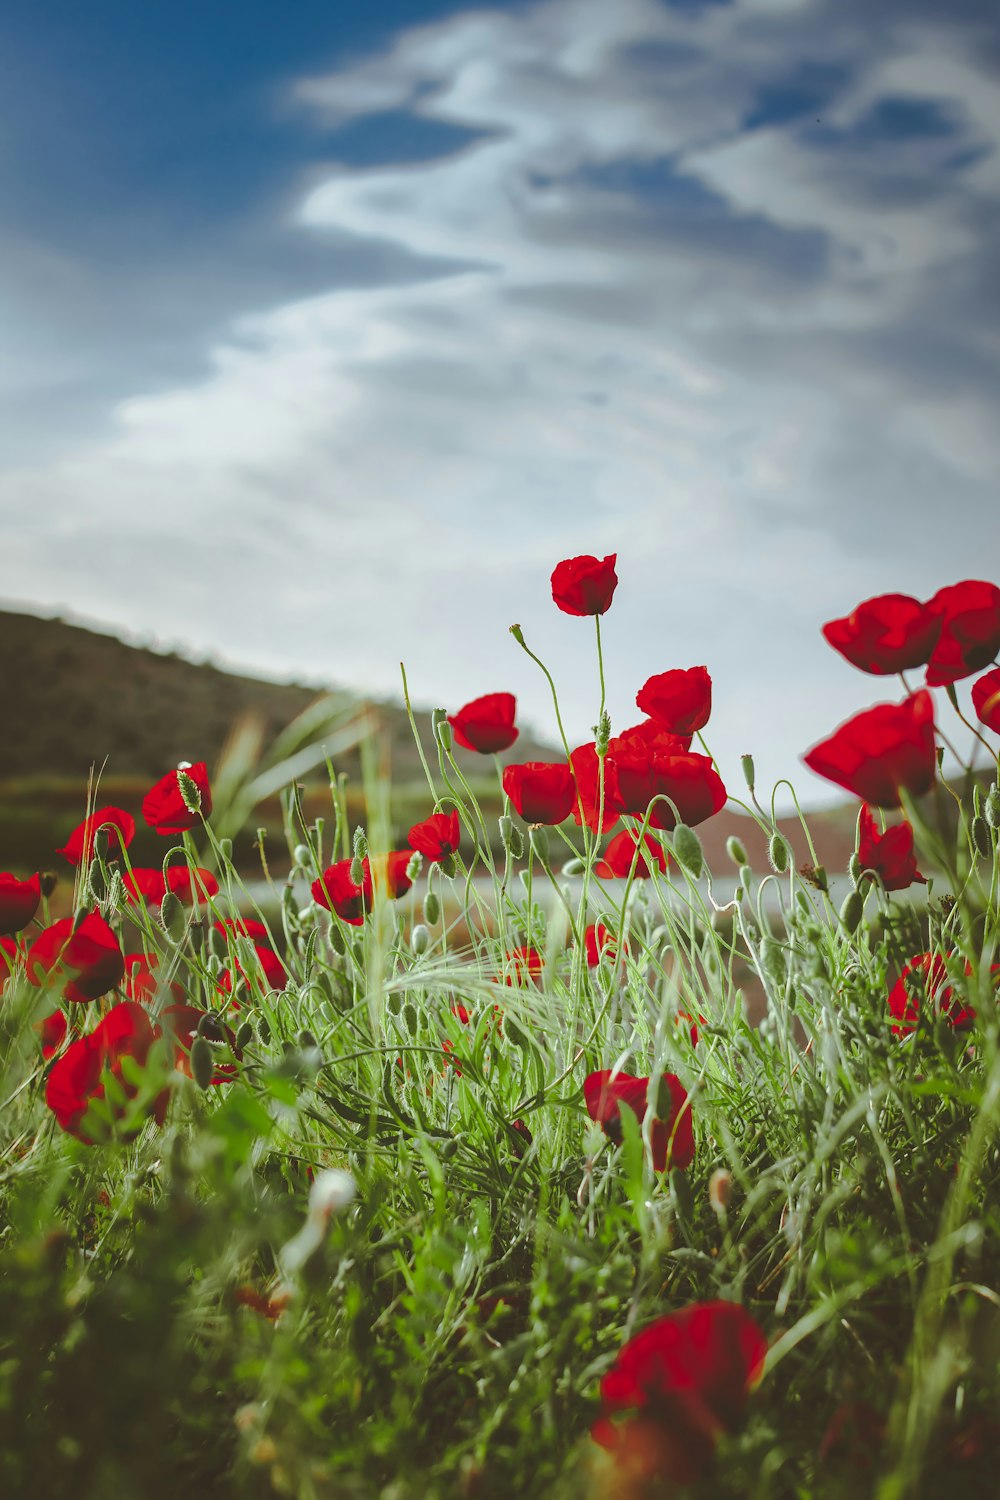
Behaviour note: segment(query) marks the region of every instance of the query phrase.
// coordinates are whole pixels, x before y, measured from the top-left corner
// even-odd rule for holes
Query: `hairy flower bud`
[[[753,795],[755,788],[755,769],[753,757],[749,754],[745,754],[741,756],[741,766],[744,778],[750,794]]]
[[[547,829],[543,827],[532,827],[529,832],[529,842],[531,850],[539,860],[544,867],[548,866],[550,854],[550,843]]]
[[[363,858],[355,854],[350,863],[349,874],[352,884],[357,887],[362,887],[364,884],[364,867]]]
[[[776,831],[772,836],[769,842],[768,858],[773,870],[779,873],[783,873],[787,870],[789,861],[789,851],[787,843],[781,834]]]
[[[734,834],[727,839],[726,848],[728,856],[735,865],[740,866],[747,864],[747,854],[744,843]]]
[[[191,1075],[200,1089],[207,1090],[211,1084],[214,1073],[214,1060],[211,1045],[204,1035],[199,1034],[193,1039],[190,1050],[190,1061]]]
[[[430,944],[431,936],[428,926],[421,924],[415,924],[410,934],[410,945],[413,952],[419,956],[426,952]]]
[[[853,935],[862,921],[864,905],[864,897],[858,889],[854,889],[847,893],[840,910],[840,921],[846,932]]]
[[[254,1034],[252,1024],[248,1021],[244,1021],[240,1026],[235,1036],[236,1047],[241,1050],[250,1045],[254,1038]]]
[[[428,889],[423,902],[423,914],[425,922],[430,926],[435,925],[439,919],[440,913],[440,902],[436,892]]]
[[[704,861],[703,850],[700,839],[695,831],[685,823],[678,823],[673,830],[671,846],[678,863],[696,879],[701,875]]]
[[[993,836],[990,826],[985,817],[979,816],[973,818],[971,826],[972,842],[978,854],[985,858],[991,858],[993,851]]]
[[[310,868],[312,863],[312,852],[308,846],[304,844],[299,844],[294,847],[292,858],[294,865],[299,868]]]
[[[859,854],[855,851],[851,856],[848,863],[848,874],[851,881],[855,888],[859,886],[862,874],[862,868]]]
[[[183,905],[174,892],[167,890],[163,896],[160,907],[160,921],[164,931],[177,942],[183,937],[187,924],[187,919]]]
[[[988,824],[995,829],[1000,828],[1000,787],[993,786],[988,793],[985,804],[984,815]],[[43,884],[43,895],[45,893]],[[43,882],[45,878],[43,874]]]

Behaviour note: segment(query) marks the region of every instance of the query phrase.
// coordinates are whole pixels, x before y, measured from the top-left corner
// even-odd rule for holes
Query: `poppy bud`
[[[303,1029],[298,1035],[297,1040],[297,1044],[302,1051],[319,1050],[319,1045],[313,1033],[307,1029]]]
[[[410,943],[412,951],[418,956],[427,951],[430,943],[430,936],[429,928],[423,924],[415,924],[411,932]]]
[[[531,850],[536,856],[544,867],[548,867],[550,851],[550,845],[547,830],[543,827],[532,827],[529,832],[529,842]]]
[[[747,854],[744,845],[741,840],[734,835],[732,835],[727,839],[726,848],[728,856],[735,865],[740,866],[747,864]]]
[[[349,877],[352,884],[357,887],[362,887],[364,883],[365,871],[363,858],[355,855],[350,862],[349,873]]]
[[[1000,827],[1000,787],[994,786],[990,790],[985,802],[984,815],[988,824],[995,829]],[[45,884],[46,874],[42,874],[42,892],[46,895]]]
[[[672,843],[672,850],[680,865],[688,870],[691,875],[696,879],[701,875],[703,866],[703,849],[699,838],[695,831],[686,824],[678,823],[673,830]]]
[[[753,878],[753,872],[749,864],[745,864],[740,867],[739,878],[741,884],[746,891],[751,887]]]
[[[789,854],[788,845],[780,833],[776,832],[772,835],[769,844],[768,857],[773,870],[780,874],[788,869]]]
[[[410,1036],[416,1036],[419,1028],[419,1019],[417,1010],[413,1003],[408,1001],[404,1005],[402,1013],[404,1023]]]
[[[857,888],[848,893],[842,904],[840,912],[840,921],[846,932],[853,934],[857,929],[863,917],[864,897]]]
[[[165,932],[177,942],[183,937],[187,924],[187,920],[184,907],[179,898],[171,891],[166,891],[162,899],[160,910],[160,922]]]
[[[178,790],[185,807],[189,813],[196,814],[200,811],[202,803],[201,791],[194,779],[188,774],[186,769],[178,769],[176,774]]]
[[[973,845],[979,854],[984,858],[991,858],[993,850],[993,838],[990,826],[984,817],[978,816],[972,819],[971,832]]]
[[[752,755],[748,754],[741,755],[741,767],[749,792],[753,795],[755,788],[755,769]]]
[[[728,1169],[720,1168],[713,1172],[709,1181],[709,1201],[714,1212],[721,1218],[725,1216],[731,1198],[732,1176]]]
[[[58,873],[51,871],[41,871],[39,877],[40,891],[42,896],[47,899],[53,894],[58,884],[59,880]]]
[[[570,877],[582,874],[585,868],[585,863],[580,857],[573,857],[566,861],[561,868],[561,873],[563,876]]]
[[[192,1041],[190,1051],[190,1061],[191,1075],[200,1089],[207,1090],[211,1084],[214,1073],[214,1061],[211,1045],[205,1037],[199,1034]]]
[[[854,886],[858,887],[862,873],[862,868],[859,854],[855,851],[851,856],[848,863],[848,874]]]
[[[249,1021],[244,1021],[237,1031],[235,1040],[237,1049],[241,1050],[249,1046],[254,1037],[253,1028]]]
[[[499,827],[502,841],[505,847],[514,858],[520,858],[523,853],[523,840],[520,833],[509,816],[504,816],[499,819]]]
[[[328,934],[328,937],[331,947],[336,954],[342,956],[346,953],[346,944],[344,936],[339,926],[335,921],[331,921]]]
[[[452,729],[446,718],[442,718],[435,726],[435,732],[438,743],[444,752],[449,752],[452,747]]]
[[[429,889],[425,896],[423,904],[423,913],[425,921],[429,926],[436,925],[440,915],[440,901],[435,891]]]
[[[781,945],[771,938],[765,938],[761,944],[760,952],[761,966],[766,974],[776,983],[784,983],[786,976],[785,957]]]
[[[307,845],[299,844],[293,849],[292,860],[294,865],[299,868],[309,868],[311,864],[312,852]]]

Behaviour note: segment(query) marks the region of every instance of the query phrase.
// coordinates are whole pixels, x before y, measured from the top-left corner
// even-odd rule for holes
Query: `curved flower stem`
[[[556,687],[550,672],[543,662],[526,644],[519,624],[515,624],[509,627],[509,632],[526,653],[540,668],[548,681],[552,695],[556,719],[558,725],[560,736],[568,761],[570,760],[570,749],[561,716]]]

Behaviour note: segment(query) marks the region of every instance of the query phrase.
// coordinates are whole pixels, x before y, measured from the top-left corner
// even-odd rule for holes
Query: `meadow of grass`
[[[388,878],[389,794],[374,741],[363,746],[366,815],[359,831],[332,762],[326,812],[307,810],[294,779],[280,795],[288,873],[255,908],[232,861],[241,782],[214,788],[215,807],[174,772],[186,828],[158,842],[174,867],[212,871],[215,895],[128,899],[129,849],[102,836],[76,868],[71,927],[97,912],[124,954],[141,956],[96,999],[66,993],[85,961],[31,962],[51,915],[46,906],[0,956],[0,1333],[0,1468],[4,1495],[93,1499],[183,1495],[330,1497],[689,1496],[765,1500],[996,1494],[1000,1439],[1000,1034],[996,1001],[1000,790],[938,782],[952,818],[935,825],[902,787],[919,863],[932,876],[919,903],[896,895],[856,857],[838,873],[795,857],[754,785],[732,789],[770,853],[754,867],[730,840],[736,897],[716,901],[696,830],[678,818],[623,817],[670,856],[615,878],[600,862],[608,840],[587,826],[525,827],[506,803],[500,830],[486,820],[444,714],[438,716],[422,814],[458,812],[461,849]],[[634,1336],[685,1307],[739,1303],[769,1346],[762,1369],[715,1350],[712,1370],[649,1375],[646,1407],[601,1436],[602,1384]],[[129,996],[161,1034],[140,1055],[104,1055],[104,1072],[76,1083],[92,1102],[66,1125],[53,1105],[52,1071]],[[630,1108],[590,1110],[584,1082],[602,1069],[650,1081]],[[906,1014],[888,1007],[902,969],[924,952],[940,962],[910,976]],[[356,907],[329,899],[330,866],[350,860]],[[166,1016],[179,1003],[199,1012],[183,1037]],[[826,888],[832,874],[851,875],[850,895],[835,906]],[[747,975],[764,1002],[761,1020],[748,1013]],[[679,1113],[660,1080],[667,1073],[686,1097]],[[603,948],[588,955],[587,929],[598,923]],[[678,1148],[690,1125],[693,1157]]]

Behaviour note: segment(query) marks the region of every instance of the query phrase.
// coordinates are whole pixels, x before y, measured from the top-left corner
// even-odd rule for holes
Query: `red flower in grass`
[[[595,865],[595,873],[601,878],[627,878],[631,872],[634,860],[634,879],[651,878],[651,864],[662,873],[666,871],[668,860],[667,853],[653,836],[648,833],[644,835],[641,853],[637,853],[639,845],[636,835],[629,830],[624,830],[611,840],[602,860]]]
[[[596,749],[596,743],[592,741],[578,747],[571,752],[572,773],[575,778],[575,792],[571,812],[577,824],[586,826],[595,832],[607,832],[618,822],[623,806],[618,793],[615,763],[609,754],[604,760],[603,805],[601,801],[600,762]]]
[[[92,1102],[105,1099],[109,1076],[115,1083],[110,1106],[115,1120],[122,1120],[139,1089],[123,1075],[122,1064],[127,1057],[140,1067],[145,1067],[151,1047],[159,1034],[142,1005],[126,1001],[112,1008],[91,1032],[73,1042],[51,1068],[46,1085],[46,1102],[63,1130],[90,1144],[105,1137],[106,1127],[101,1120],[84,1121]],[[160,1125],[164,1121],[169,1100],[169,1090],[164,1090],[149,1102],[148,1112]],[[141,1126],[129,1131],[133,1136]]]
[[[312,883],[311,890],[313,898],[319,905],[336,913],[342,921],[351,925],[361,925],[367,912],[371,910],[373,898],[370,870],[367,860],[363,861],[363,879],[360,885],[353,881],[350,873],[352,860],[346,859],[337,862],[326,869],[321,877]]]
[[[435,814],[410,828],[407,839],[410,848],[419,852],[431,862],[439,862],[458,851],[460,840],[460,824],[458,811]]]
[[[243,917],[218,919],[213,924],[213,930],[224,936],[228,942],[233,938],[244,936],[256,943],[271,945],[271,936],[265,924],[255,919]]]
[[[920,1020],[921,1006],[926,1000],[933,1014],[944,1017],[953,1029],[962,1030],[972,1026],[976,1013],[974,1008],[965,1004],[955,995],[944,957],[933,953],[921,953],[910,958],[888,996],[888,1008],[893,1017],[892,1032],[900,1037],[916,1030]],[[990,970],[996,981],[1000,973],[1000,964],[994,964]],[[965,975],[970,978],[973,971],[971,965],[966,962]]]
[[[1000,734],[1000,667],[977,680],[972,687],[972,701],[979,720],[992,731]]]
[[[2,994],[12,974],[17,963],[26,957],[26,948],[13,937],[0,937],[0,994]]]
[[[551,576],[552,598],[560,610],[574,616],[603,615],[610,606],[618,581],[615,569],[617,554],[612,554],[602,559],[587,555],[565,560],[557,564]]]
[[[374,889],[385,894],[388,899],[395,900],[406,894],[412,887],[413,882],[406,873],[412,854],[411,850],[391,851],[385,856],[374,856],[364,862],[369,868]]]
[[[676,805],[681,821],[692,827],[719,812],[729,796],[709,756],[691,753],[683,754],[653,753],[644,766],[638,761],[624,765],[620,756],[616,760],[619,793],[626,812],[642,817],[655,797],[667,796]],[[669,831],[676,826],[677,819],[669,803],[656,801],[649,819],[651,827]]]
[[[236,1044],[234,1034],[218,1017],[186,1004],[174,1004],[164,1008],[159,1017],[165,1032],[172,1038],[174,1045],[174,1066],[187,1077],[192,1077],[190,1058],[191,1047],[201,1025],[201,1035],[211,1043],[226,1044],[228,1053],[239,1059],[242,1055]],[[212,1086],[233,1080],[238,1071],[237,1062],[223,1060],[217,1064],[209,1081]]]
[[[9,873],[0,873],[0,935],[8,935],[19,932],[25,928],[34,916],[40,901],[40,879],[37,873],[23,881]]]
[[[853,665],[873,675],[890,675],[923,665],[929,660],[941,630],[941,618],[918,600],[903,594],[888,594],[863,601],[849,616],[831,621],[821,627],[826,641]]]
[[[687,1094],[676,1075],[664,1073],[657,1087],[657,1102],[650,1137],[654,1170],[663,1172],[668,1165],[682,1169],[689,1167],[694,1159],[694,1141],[691,1112]],[[622,1106],[630,1109],[640,1123],[646,1118],[650,1077],[638,1078],[622,1072],[613,1075],[608,1069],[589,1074],[584,1083],[584,1098],[589,1115],[617,1145],[622,1141],[620,1114]]]
[[[865,804],[861,809],[858,854],[861,871],[869,870],[878,875],[887,891],[903,890],[915,882],[926,883],[925,878],[917,869],[914,851],[914,834],[912,826],[905,820],[879,834],[872,809]]]
[[[929,660],[926,675],[927,686],[947,685],[984,668],[994,661],[1000,649],[1000,588],[990,582],[967,580],[940,590],[928,601],[927,608],[941,623],[940,635]]]
[[[841,724],[831,737],[813,747],[802,759],[813,771],[877,807],[898,807],[902,790],[919,797],[933,786],[937,767],[932,694],[924,689],[898,704],[877,704]]]
[[[96,811],[81,822],[70,835],[66,845],[56,851],[74,865],[88,862],[93,855],[99,837],[105,853],[117,852],[131,844],[135,831],[135,822],[131,814],[118,807],[107,807]]]
[[[214,874],[200,867],[193,869],[185,864],[168,867],[166,882],[161,868],[134,867],[123,874],[122,881],[127,899],[134,902],[140,900],[148,906],[158,906],[169,889],[184,905],[193,906],[196,900],[203,901],[218,894],[219,884]]]
[[[592,968],[597,967],[603,957],[614,958],[618,950],[617,935],[602,923],[588,925],[585,930],[584,939],[587,965]],[[622,950],[623,957],[628,955],[629,950],[627,941],[623,941]]]
[[[594,1440],[614,1453],[617,1462],[638,1486],[654,1479],[685,1485],[695,1482],[708,1471],[719,1436],[735,1431],[744,1415],[750,1391],[761,1375],[767,1352],[767,1339],[749,1313],[736,1303],[716,1301],[695,1304],[657,1320],[625,1344],[601,1382],[602,1414],[591,1430]]]
[[[125,973],[122,987],[127,999],[150,1006],[163,986],[163,981],[158,977],[159,959],[156,954],[132,953],[124,956]],[[186,1003],[184,987],[174,979],[169,985],[170,994],[176,1003]]]
[[[95,911],[86,916],[74,931],[74,918],[65,918],[46,928],[33,942],[28,950],[26,968],[28,980],[38,988],[52,981],[61,985],[63,998],[69,1002],[83,1003],[99,998],[117,986],[124,975],[124,958],[114,933],[101,916]]]
[[[529,762],[504,767],[502,779],[503,788],[520,816],[528,823],[556,825],[569,816],[576,800],[576,789],[572,771],[566,763]]]
[[[710,716],[712,703],[712,681],[705,665],[687,669],[674,669],[650,677],[636,695],[636,706],[669,733],[684,736],[693,735],[707,723]]]
[[[519,946],[504,955],[504,983],[509,986],[519,986],[540,978],[544,969],[544,961],[540,952],[532,946]]]
[[[193,765],[170,771],[153,786],[143,799],[142,808],[143,816],[148,825],[163,836],[177,835],[196,827],[211,814],[212,800],[206,765],[200,762]],[[195,788],[194,796],[186,799],[179,777],[185,777]],[[198,804],[193,812],[189,802]]]
[[[225,994],[231,994],[241,978],[256,992],[266,992],[284,989],[288,982],[287,970],[281,959],[271,947],[254,943],[255,961],[251,963],[249,972],[241,961],[230,956],[231,969],[226,969],[219,979],[218,990]]]
[[[43,1059],[47,1060],[56,1054],[64,1042],[68,1028],[67,1020],[62,1011],[57,1011],[35,1023],[35,1029],[39,1034]]]
[[[519,731],[515,726],[516,698],[507,691],[482,696],[464,705],[456,714],[447,716],[455,742],[463,748],[483,754],[492,754],[509,748],[517,739]]]

